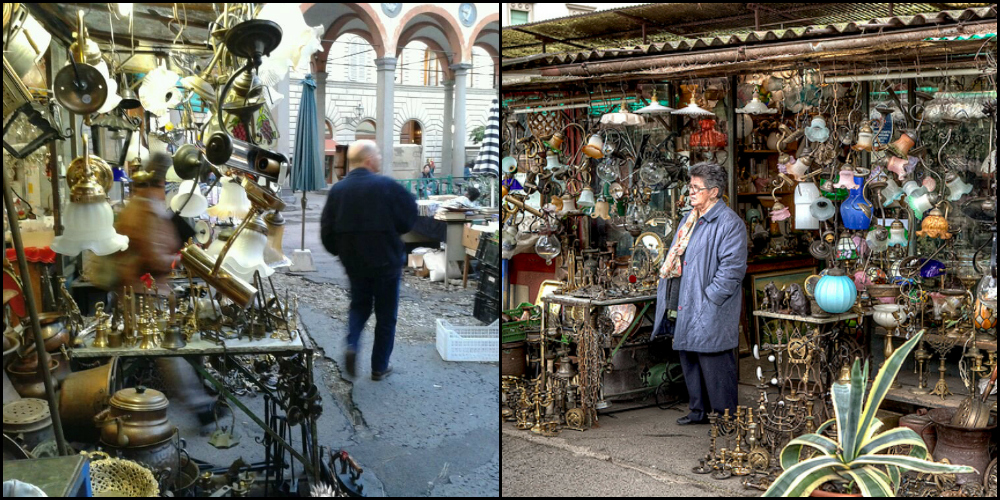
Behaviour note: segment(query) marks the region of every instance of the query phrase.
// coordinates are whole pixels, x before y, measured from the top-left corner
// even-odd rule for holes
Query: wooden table
[[[80,454],[62,457],[9,461],[3,463],[3,481],[16,480],[36,486],[50,497],[92,497],[89,472],[89,460]]]
[[[301,352],[307,349],[300,331],[292,341],[285,341],[268,337],[258,340],[252,340],[245,338],[226,340],[224,346],[218,345],[211,341],[202,339],[199,335],[181,349],[173,350],[157,347],[150,349],[140,349],[136,347],[104,348],[91,348],[94,339],[90,337],[85,339],[85,347],[68,350],[71,358],[92,358],[118,356],[131,357],[195,356],[209,355],[270,354],[284,354]]]

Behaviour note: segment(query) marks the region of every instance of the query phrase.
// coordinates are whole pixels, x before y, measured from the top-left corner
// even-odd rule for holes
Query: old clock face
[[[471,3],[462,3],[459,8],[459,12],[460,20],[464,26],[468,27],[472,27],[476,19],[477,15],[475,4]]]
[[[391,18],[392,18],[399,14],[402,8],[403,3],[382,3],[381,6],[384,13]]]

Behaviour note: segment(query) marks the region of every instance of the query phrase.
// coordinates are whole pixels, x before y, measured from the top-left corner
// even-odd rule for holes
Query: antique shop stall
[[[650,340],[660,268],[681,219],[687,212],[688,167],[703,160],[725,165],[731,176],[726,202],[745,219],[749,256],[740,329],[741,384],[756,387],[760,400],[732,415],[712,415],[712,438],[695,470],[721,480],[737,475],[748,489],[781,487],[782,451],[796,437],[819,432],[838,437],[825,423],[836,417],[834,391],[851,384],[855,359],[872,365],[868,382],[876,384],[879,368],[901,371],[874,406],[884,430],[905,427],[920,433],[934,461],[973,466],[977,472],[893,480],[897,493],[915,496],[953,491],[972,496],[995,492],[996,330],[996,8],[987,6],[920,17],[904,16],[772,31],[732,29],[739,34],[653,43],[657,26],[671,32],[669,16],[651,6],[631,8],[621,16],[642,24],[643,43],[633,48],[576,52],[573,42],[559,45],[567,54],[526,54],[504,62],[508,77],[503,88],[503,225],[501,229],[504,264],[502,419],[542,436],[597,426],[605,413],[654,404],[662,408],[687,401],[680,367],[667,339]],[[505,47],[530,46],[528,32],[551,46],[559,42],[552,33],[581,28],[570,19],[504,33]],[[864,15],[844,6],[846,17]]]
[[[88,4],[3,4],[4,71],[4,197],[6,254],[4,261],[4,478],[47,485],[52,492],[138,495],[298,494],[324,482],[338,492],[358,492],[362,470],[346,453],[321,446],[316,422],[323,408],[312,371],[314,344],[297,323],[297,297],[276,290],[270,276],[289,260],[280,252],[284,204],[278,194],[293,170],[286,155],[277,150],[277,132],[269,110],[278,97],[271,87],[316,49],[317,38],[294,4],[148,4]],[[164,153],[173,161],[165,177],[172,195],[164,205],[191,227],[171,273],[157,281],[147,275],[140,286],[120,286],[112,281],[119,271],[110,257],[140,254],[112,224],[123,206],[142,201],[136,187],[155,182],[156,173],[142,170],[149,156]],[[163,358],[185,359],[218,392],[216,432],[209,436],[182,435],[167,417],[168,400],[153,362]],[[264,463],[214,463],[212,456],[190,456],[183,443],[203,439],[219,450],[236,446],[235,417],[218,418],[220,405],[261,427]],[[251,412],[234,394],[263,395],[264,413]]]

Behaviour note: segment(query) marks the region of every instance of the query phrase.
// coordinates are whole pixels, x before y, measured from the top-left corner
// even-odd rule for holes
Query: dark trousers
[[[678,351],[690,399],[689,405],[690,411],[689,418],[694,421],[704,420],[708,414],[714,411],[721,415],[729,408],[731,416],[735,416],[738,403],[738,377],[734,351],[727,351],[720,353],[701,353],[686,351]]]
[[[359,348],[361,333],[372,313],[373,305],[376,317],[375,335],[371,366],[373,372],[383,372],[389,367],[389,360],[393,350],[398,308],[401,273],[385,277],[367,277],[349,276],[351,285],[351,299],[348,326],[347,349],[356,352]]]

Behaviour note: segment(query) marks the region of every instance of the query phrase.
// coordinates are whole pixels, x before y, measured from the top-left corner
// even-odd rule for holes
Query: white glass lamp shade
[[[873,145],[874,135],[873,131],[870,127],[864,126],[859,133],[857,141],[854,149],[860,150],[864,150],[871,151]]]
[[[816,117],[812,121],[810,126],[805,129],[804,134],[809,141],[816,143],[821,143],[826,142],[829,137],[830,133],[826,123],[824,119],[820,117]]]
[[[868,232],[866,239],[867,246],[873,253],[883,253],[888,249],[889,237],[889,232],[883,227],[879,227],[874,230]]]
[[[818,198],[810,205],[809,210],[812,216],[813,217],[820,221],[825,221],[833,218],[836,214],[836,208],[830,200],[825,198]]]
[[[813,183],[801,183],[796,186],[794,198],[796,207],[795,220],[795,228],[798,230],[815,230],[819,229],[819,220],[813,217],[809,209],[813,202],[820,197],[820,192],[817,186]]]
[[[887,207],[901,198],[905,194],[902,188],[890,177],[887,181],[887,186],[881,191],[884,201],[882,206]]]
[[[888,247],[908,247],[908,240],[906,236],[906,232],[904,226],[898,221],[893,223],[889,231],[890,236],[888,242]]]
[[[948,201],[957,201],[964,196],[972,192],[973,187],[965,182],[961,177],[951,172],[947,177],[947,181],[946,184],[949,190]]]
[[[169,205],[174,212],[179,212],[180,216],[189,218],[198,217],[205,213],[208,206],[208,202],[201,189],[193,180],[184,180]]]
[[[251,204],[245,190],[240,183],[234,182],[232,178],[224,177],[221,182],[222,188],[218,204],[208,209],[207,212],[210,216],[218,218],[229,218],[244,219],[251,209]]]
[[[276,3],[268,3],[261,10],[257,17],[275,22],[281,27],[283,35],[279,44],[269,55],[263,58],[263,62],[259,70],[259,75],[263,84],[268,86],[277,85],[288,72],[289,67],[298,67],[302,56],[308,57],[321,48],[319,37],[314,29],[306,24],[302,11],[292,4]]]
[[[984,175],[991,175],[995,174],[996,170],[996,160],[997,152],[994,148],[990,153],[981,166],[980,173]]]
[[[650,103],[650,104],[640,109],[635,111],[635,114],[646,115],[651,115],[666,114],[675,111],[674,109],[660,104],[656,98],[654,93]]]
[[[755,92],[751,102],[747,103],[743,108],[736,109],[735,112],[739,114],[751,114],[755,115],[766,114],[773,114],[777,113],[777,109],[770,108],[760,100],[757,92]]]
[[[908,195],[914,195],[912,194],[922,187],[914,181],[907,181],[903,186],[903,191]]]
[[[600,124],[611,125],[635,126],[645,124],[643,117],[629,111],[626,104],[622,104],[618,112],[604,114],[600,120]]]
[[[603,148],[604,142],[602,137],[597,134],[593,134],[589,139],[587,145],[583,147],[583,153],[591,158],[597,159],[601,159],[604,157]]]
[[[170,109],[180,104],[182,96],[180,91],[176,86],[179,79],[179,75],[163,66],[159,66],[147,74],[144,78],[138,92],[140,101],[145,110],[161,118],[167,116]]]
[[[811,163],[808,158],[803,158],[799,157],[792,165],[787,168],[787,172],[793,176],[796,181],[800,181],[804,180],[804,177],[808,172]]]
[[[698,106],[694,100],[694,96],[692,94],[692,99],[687,106],[679,110],[673,111],[672,114],[676,115],[692,117],[711,117],[716,115],[710,111],[708,111]]]
[[[501,163],[502,167],[502,171],[505,173],[512,174],[517,171],[517,160],[513,157],[508,156],[503,158]]]
[[[90,250],[99,256],[104,256],[128,249],[129,240],[127,236],[119,235],[114,228],[114,215],[111,207],[106,201],[94,203],[69,203],[63,214],[62,222],[65,229],[64,233],[51,243],[51,249],[60,254],[68,256],[77,256],[84,250]]]
[[[98,114],[107,113],[115,109],[120,103],[122,99],[118,94],[118,84],[116,80],[112,78],[110,78],[106,62],[102,60],[95,67],[102,75],[104,77],[108,91],[107,99],[102,107],[98,110]]]
[[[583,208],[593,207],[595,205],[595,201],[594,194],[591,188],[589,186],[584,188],[581,192],[577,201],[577,206]]]
[[[149,153],[148,149],[142,145],[141,136],[143,134],[137,133],[133,133],[127,147],[126,162],[144,163],[148,159]]]
[[[547,163],[546,168],[548,170],[557,170],[562,168],[563,166],[559,160],[557,155],[554,153],[549,153],[546,158]]]
[[[262,277],[269,277],[274,273],[274,269],[266,265],[264,258],[264,252],[267,245],[267,239],[266,228],[263,233],[252,229],[248,226],[238,236],[236,241],[230,249],[223,264],[226,268],[245,281],[252,284],[254,272],[259,271]],[[261,227],[267,227],[261,222]]]

